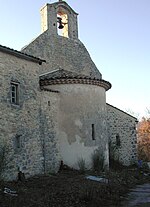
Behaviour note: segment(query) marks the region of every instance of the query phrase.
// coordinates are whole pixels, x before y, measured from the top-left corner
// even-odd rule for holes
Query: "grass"
[[[78,159],[77,163],[79,170],[81,174],[84,174],[86,170],[86,164],[85,159],[83,159],[82,157]]]
[[[75,170],[62,170],[61,172],[54,175],[44,176],[36,176],[32,178],[25,180],[25,182],[4,182],[0,183],[0,206],[3,207],[7,206],[8,207],[57,207],[90,207],[109,206],[119,206],[122,200],[130,188],[137,184],[148,182],[148,177],[144,176],[141,172],[136,169],[128,169],[128,168],[121,171],[112,171],[107,173],[99,172],[99,176],[103,175],[104,177],[108,179],[108,183],[102,183],[89,180],[84,177],[86,176]],[[13,190],[17,191],[18,196],[14,197],[3,193],[3,187],[7,187]],[[89,172],[90,174],[93,172]]]

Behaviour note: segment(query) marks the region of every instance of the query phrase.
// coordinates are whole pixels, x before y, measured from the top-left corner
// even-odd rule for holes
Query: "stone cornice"
[[[53,92],[54,93],[59,93],[59,91],[58,90],[54,90],[46,88],[45,88],[42,86],[40,87],[41,91]]]
[[[111,88],[111,84],[108,82],[104,80],[100,79],[99,80],[97,79],[77,78],[61,78],[59,79],[50,79],[40,80],[40,86],[56,85],[59,84],[83,84],[94,85],[102,87],[107,91],[108,90]]]

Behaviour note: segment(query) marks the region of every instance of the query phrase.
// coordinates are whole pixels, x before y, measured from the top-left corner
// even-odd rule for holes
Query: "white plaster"
[[[81,129],[83,124],[82,123],[79,119],[76,119],[75,121],[75,125],[79,127]]]
[[[86,163],[86,167],[89,168],[91,163],[91,155],[94,151],[98,149],[98,146],[91,146],[89,147],[85,146],[81,139],[82,138],[77,135],[76,136],[76,141],[70,144],[69,144],[66,133],[65,132],[61,132],[60,135],[61,139],[60,140],[60,150],[62,158],[64,163],[69,166],[77,169],[78,167],[77,163],[80,158],[82,158],[84,159]]]

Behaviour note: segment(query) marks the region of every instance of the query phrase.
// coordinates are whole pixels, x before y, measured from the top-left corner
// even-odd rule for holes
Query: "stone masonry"
[[[39,127],[39,109],[40,105],[38,80],[39,70],[40,67],[38,63],[26,60],[23,58],[19,58],[14,55],[12,50],[6,50],[13,53],[9,54],[4,52],[0,52],[0,72],[1,70],[0,79],[0,92],[1,96],[0,107],[0,140],[5,143],[8,148],[9,152],[7,155],[8,162],[5,170],[6,178],[9,179],[16,179],[18,169],[22,169],[28,177],[36,173],[42,173],[42,166],[40,160],[42,155],[41,148],[41,141]],[[11,82],[18,83],[19,91],[19,104],[17,105],[11,103]],[[16,143],[16,139],[20,139],[19,147]]]
[[[117,108],[112,106],[109,104],[107,104],[107,117],[108,127],[109,141],[110,139],[112,145],[115,146],[116,146],[115,151],[115,158],[120,161],[123,165],[127,165],[127,166],[131,164],[131,165],[137,161],[137,138],[136,129],[137,119],[134,117]],[[120,144],[119,142],[117,147],[117,139],[118,137]]]

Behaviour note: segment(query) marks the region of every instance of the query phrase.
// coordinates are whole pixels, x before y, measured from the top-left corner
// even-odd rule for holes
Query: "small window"
[[[121,146],[121,143],[119,134],[117,134],[116,137],[116,146],[119,146],[117,147]]]
[[[21,149],[21,135],[18,135],[18,133],[15,137],[15,149],[17,150]]]
[[[15,104],[19,104],[19,96],[18,91],[19,93],[18,88],[18,83],[13,83],[15,82],[11,83],[11,103]]]
[[[95,140],[95,128],[93,123],[92,126],[92,140]]]
[[[48,101],[48,106],[50,106],[50,101]]]

